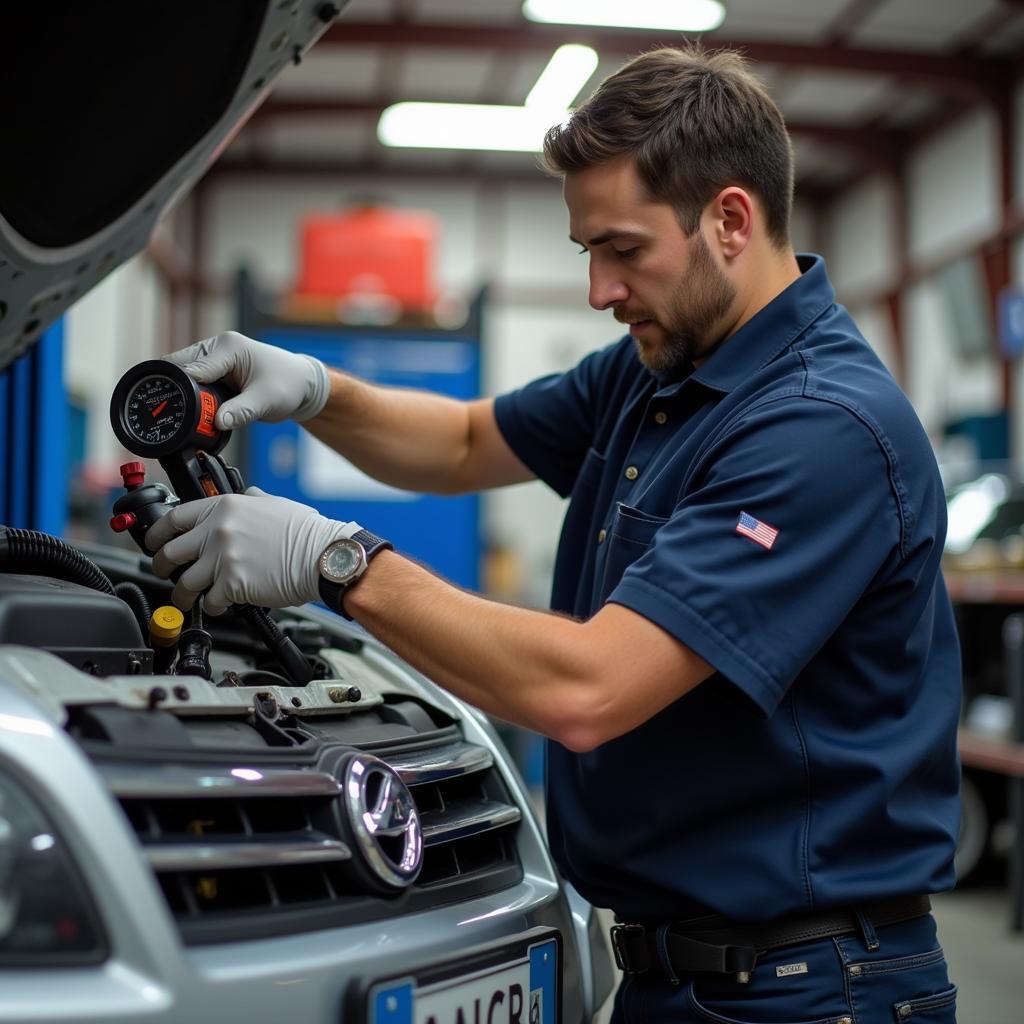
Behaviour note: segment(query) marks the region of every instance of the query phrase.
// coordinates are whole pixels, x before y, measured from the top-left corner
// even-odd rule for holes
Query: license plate
[[[367,994],[366,1017],[368,1024],[557,1024],[560,1020],[560,963],[558,933],[547,931],[516,943],[485,947],[468,953],[457,961],[432,966],[392,979],[374,984]]]

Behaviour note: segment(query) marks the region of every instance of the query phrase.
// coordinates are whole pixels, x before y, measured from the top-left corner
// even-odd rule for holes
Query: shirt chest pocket
[[[639,559],[649,548],[657,531],[669,520],[619,502],[603,541],[603,568],[600,576],[601,582],[597,606],[602,605],[620,581],[627,568]]]

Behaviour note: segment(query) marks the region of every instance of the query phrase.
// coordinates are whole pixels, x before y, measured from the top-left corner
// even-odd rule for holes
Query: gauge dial
[[[130,391],[125,402],[125,424],[132,435],[142,443],[150,445],[162,444],[174,438],[184,427],[186,415],[185,395],[180,386],[168,377],[157,374],[142,378]]]

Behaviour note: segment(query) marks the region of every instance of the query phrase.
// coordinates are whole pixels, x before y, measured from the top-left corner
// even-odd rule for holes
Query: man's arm
[[[234,430],[255,421],[276,422],[293,418],[372,477],[395,486],[416,491],[454,494],[534,479],[532,473],[514,456],[495,422],[492,400],[465,402],[425,392],[377,386],[338,371],[330,370],[320,361],[229,331],[165,356],[200,383],[225,379],[239,392],[217,410],[217,427]]]
[[[302,425],[369,475],[385,483],[409,490],[455,494],[527,481],[535,477],[511,450],[495,422],[493,398],[466,402],[427,392],[374,385],[336,370],[330,370],[331,394],[322,412]]]
[[[489,713],[552,738],[574,751],[587,751],[638,726],[712,675],[713,668],[665,631],[637,613],[621,605],[607,604],[587,623],[556,615],[499,604],[455,588],[395,552],[383,551],[375,557],[365,575],[345,596],[345,610],[402,658],[449,691]]]
[[[712,667],[650,618],[619,604],[608,604],[587,622],[495,603],[459,589],[393,551],[376,553],[364,575],[344,596],[346,610],[397,654],[450,691],[489,712],[552,737],[572,750],[587,750],[631,730],[709,677]],[[217,615],[232,604],[247,603],[277,607],[302,604],[319,596],[319,556],[331,541],[350,535],[352,526],[324,518],[313,508],[285,499],[252,491],[189,501],[174,508],[151,526],[146,538],[156,575],[168,578],[177,566],[188,566],[175,585],[171,600],[180,608],[189,608],[201,593],[208,613]]]

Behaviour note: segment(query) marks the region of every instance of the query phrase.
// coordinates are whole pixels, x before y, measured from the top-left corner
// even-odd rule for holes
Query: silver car
[[[169,603],[169,584],[154,577],[143,555],[99,546],[82,553],[53,539],[0,527],[0,1021],[188,1021],[538,1024],[587,1021],[612,987],[607,951],[589,907],[559,881],[525,788],[487,719],[420,676],[356,627],[314,608],[285,609],[274,618],[315,670],[307,686],[289,686],[244,621],[231,615],[209,621],[211,677],[166,674],[146,634],[144,607]],[[0,99],[0,117],[32,159],[6,158],[0,174],[0,368],[25,352],[67,305],[144,245],[156,221],[187,193],[289,60],[300,59],[338,12],[337,6],[304,0],[175,5],[154,46],[154,28],[113,5],[6,6],[0,17],[6,68],[25,88]],[[66,147],[77,188],[62,189],[41,148],[55,137]],[[137,114],[149,101],[158,115],[143,124]]]

